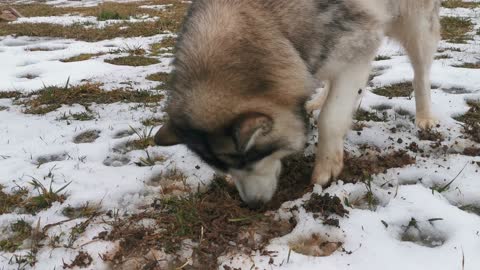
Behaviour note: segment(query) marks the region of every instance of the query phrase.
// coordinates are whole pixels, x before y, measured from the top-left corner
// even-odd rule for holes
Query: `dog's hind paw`
[[[439,123],[438,119],[437,119],[434,117],[417,117],[416,120],[416,126],[420,129],[424,130],[429,129],[436,127]]]

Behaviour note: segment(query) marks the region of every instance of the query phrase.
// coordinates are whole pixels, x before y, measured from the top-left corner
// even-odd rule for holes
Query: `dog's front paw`
[[[436,127],[439,123],[438,119],[432,116],[428,117],[417,117],[416,120],[416,126],[420,129],[424,130],[429,129]]]
[[[343,168],[343,147],[329,154],[325,153],[317,153],[317,157],[315,163],[315,167],[312,176],[312,184],[318,184],[324,186],[328,184],[330,180],[338,176],[341,172]]]

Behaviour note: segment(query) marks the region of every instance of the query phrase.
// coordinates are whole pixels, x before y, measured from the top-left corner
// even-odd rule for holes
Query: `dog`
[[[162,146],[184,144],[208,164],[220,171],[232,175],[242,199],[252,207],[270,201],[275,192],[283,158],[304,149],[307,138],[307,108],[321,110],[318,120],[318,144],[312,182],[324,186],[341,173],[343,165],[344,137],[351,124],[356,102],[367,82],[372,62],[383,39],[387,36],[399,41],[405,49],[413,65],[416,108],[416,125],[423,130],[438,124],[431,110],[431,90],[429,74],[440,35],[439,10],[441,0],[195,0],[191,5],[177,43],[172,80],[172,90],[167,103],[168,122],[162,126],[155,136],[156,144]],[[318,81],[326,82],[325,95],[306,103],[315,91]]]

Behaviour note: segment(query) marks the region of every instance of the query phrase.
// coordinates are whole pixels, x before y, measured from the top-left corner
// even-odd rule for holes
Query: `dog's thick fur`
[[[319,140],[315,167],[312,178],[314,183],[325,185],[340,173],[343,165],[343,138],[351,123],[351,119],[360,91],[366,84],[372,61],[385,34],[397,40],[406,48],[415,72],[414,85],[417,110],[416,121],[419,128],[427,128],[437,123],[431,112],[429,73],[440,32],[439,17],[440,0],[196,0],[192,4],[177,46],[172,92],[167,109],[171,120],[159,130],[155,139],[159,145],[185,144],[205,161],[220,170],[233,175],[242,198],[249,203],[263,202],[271,199],[276,187],[282,158],[302,149],[306,141],[306,116],[305,103],[312,94],[318,81],[324,81],[327,86],[324,96],[307,104],[308,109],[322,106],[318,124]]]

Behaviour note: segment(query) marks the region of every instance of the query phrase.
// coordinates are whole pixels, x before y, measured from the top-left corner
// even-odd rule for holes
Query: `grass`
[[[446,54],[440,54],[442,55],[438,55],[433,58],[436,60],[449,59],[453,58],[452,57]]]
[[[447,8],[475,8],[480,7],[480,3],[476,2],[467,2],[460,0],[446,0],[442,1],[442,7]]]
[[[29,193],[27,189],[22,187],[16,187],[13,191],[12,193],[6,193],[3,191],[4,187],[0,185],[0,215],[7,214],[5,213],[10,213],[16,209],[18,207],[24,203]]]
[[[111,64],[115,65],[130,66],[146,66],[156,64],[161,62],[158,59],[149,57],[133,55],[129,55],[129,56],[118,57],[111,59],[106,59],[105,62]]]
[[[38,192],[39,195],[28,198],[25,202],[23,206],[28,213],[36,213],[41,210],[51,207],[54,202],[58,202],[62,203],[66,200],[66,195],[61,193],[63,191],[69,186],[70,182],[56,190],[52,189],[53,179],[48,188],[43,185],[40,181],[34,179],[28,183]]]
[[[467,43],[467,41],[473,38],[467,34],[474,30],[474,25],[469,18],[449,17],[441,17],[442,33],[442,38],[448,42],[455,43]]]
[[[413,88],[411,82],[402,82],[404,83],[399,83],[388,86],[383,87],[372,90],[373,93],[377,95],[384,96],[389,98],[400,97],[410,97],[413,92]]]
[[[470,107],[469,111],[468,111],[464,114],[460,116],[454,117],[454,119],[458,121],[463,123],[464,131],[464,133],[476,142],[480,143],[480,101],[469,101],[467,102]]]
[[[379,122],[384,122],[386,121],[386,117],[384,115],[381,117],[380,118],[376,112],[370,112],[363,109],[358,109],[355,115],[355,120],[359,121],[363,121],[370,122],[368,121]]]
[[[86,218],[97,215],[100,211],[100,206],[95,204],[91,206],[88,202],[83,205],[79,207],[74,207],[68,206],[63,209],[62,212],[63,215],[71,219]]]
[[[480,69],[480,62],[476,62],[478,63],[465,63],[458,65],[452,65],[455,67],[463,68],[476,69]]]
[[[130,16],[129,15],[121,14],[117,11],[107,10],[103,9],[105,10],[101,10],[99,14],[97,15],[97,19],[98,21],[115,20],[126,20],[130,18]]]
[[[156,73],[150,74],[145,78],[148,80],[161,82],[164,84],[168,84],[168,83],[170,79],[170,74],[168,73],[163,72],[160,72]]]
[[[73,114],[71,113],[67,114],[66,112],[60,117],[56,119],[58,120],[63,120],[67,121],[71,120],[82,121],[87,121],[94,120],[95,118],[95,117],[92,113],[92,112],[87,111],[89,112],[73,113]]]
[[[8,91],[4,92],[0,92],[0,99],[17,99],[21,97],[22,95],[22,93],[18,91]]]
[[[179,1],[167,0],[157,0],[151,2],[157,4],[173,4],[173,6],[166,11],[145,10],[138,7],[139,3],[105,3],[95,8],[72,8],[67,7],[63,8],[53,7],[49,5],[37,4],[13,6],[25,16],[56,16],[68,14],[79,14],[87,16],[95,16],[102,20],[110,18],[126,18],[139,14],[146,14],[150,16],[157,16],[161,19],[153,21],[133,23],[125,22],[109,25],[102,29],[94,28],[86,28],[85,25],[79,24],[64,26],[46,23],[36,24],[31,23],[11,24],[4,22],[0,22],[0,35],[33,36],[69,38],[78,40],[89,41],[97,41],[122,37],[152,36],[158,34],[168,32],[178,32],[187,9],[188,5]]]
[[[71,62],[77,62],[89,60],[94,57],[96,57],[104,54],[100,53],[96,53],[98,54],[82,54],[68,58],[60,60],[62,62],[68,63]]]
[[[100,104],[107,104],[119,102],[146,103],[156,103],[163,100],[164,96],[161,94],[154,94],[148,91],[129,91],[118,89],[110,91],[106,91],[101,88],[102,84],[88,83],[71,87],[66,86],[64,87],[53,86],[47,87],[30,95],[29,98],[19,102],[25,106],[25,113],[32,114],[45,114],[59,108],[63,105],[67,105],[80,104],[87,107],[93,103]]]
[[[375,61],[378,61],[391,60],[392,58],[388,56],[383,55],[379,55],[375,57]]]
[[[145,126],[158,126],[164,123],[165,121],[165,119],[163,118],[157,118],[153,117],[151,118],[143,119],[141,123]]]
[[[180,1],[170,0],[148,0],[135,3],[126,3],[110,2],[106,1],[95,7],[60,7],[39,3],[25,4],[17,5],[13,5],[22,15],[27,17],[38,16],[59,16],[67,14],[77,14],[87,16],[103,17],[100,15],[118,14],[119,17],[124,18],[128,18],[137,14],[145,14],[151,16],[157,16],[166,12],[164,12],[151,9],[143,9],[138,6],[145,4],[172,4],[172,9],[184,8],[188,6]]]
[[[126,146],[128,149],[135,150],[145,149],[149,147],[150,146],[154,146],[156,145],[154,141],[153,135],[153,131],[154,127],[149,128],[145,128],[141,130],[138,130],[131,127],[132,131],[138,136],[138,139],[131,141],[128,142]]]
[[[0,241],[0,251],[9,252],[14,252],[22,246],[25,240],[29,238],[32,234],[32,228],[30,224],[23,220],[18,220],[9,226],[13,234],[13,235],[5,239]]]
[[[165,157],[160,155],[156,156],[151,156],[149,152],[146,150],[145,150],[147,157],[145,158],[143,157],[139,158],[139,161],[134,163],[140,167],[149,167],[154,166],[158,164],[160,164],[166,161],[166,159]]]
[[[151,55],[158,56],[165,53],[174,53],[175,43],[176,45],[177,39],[174,37],[165,37],[161,42],[152,44],[150,46]]]

